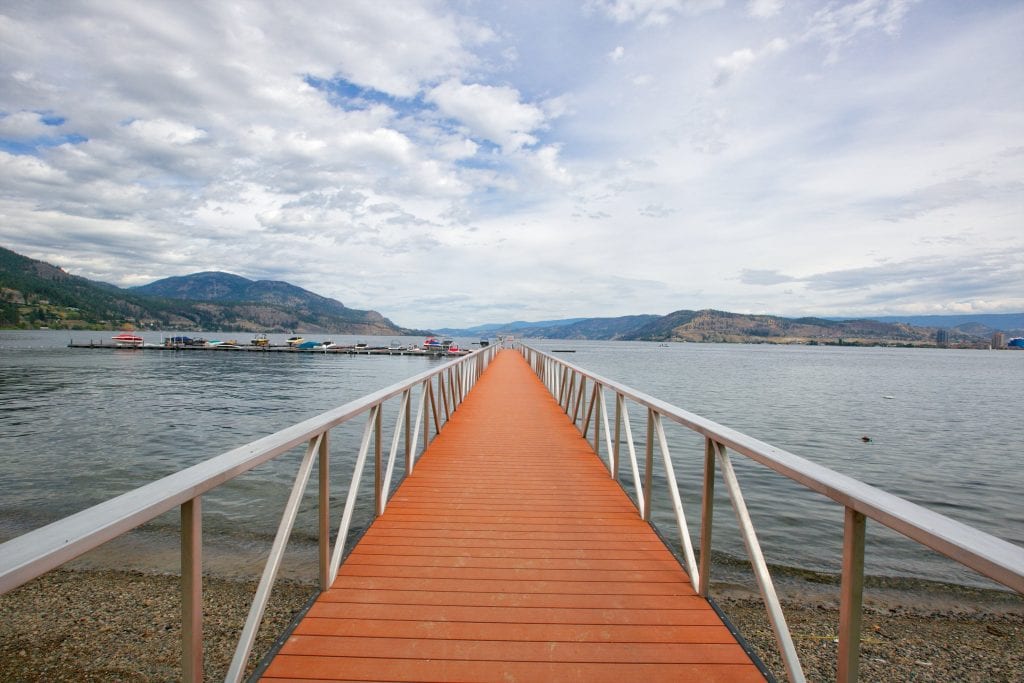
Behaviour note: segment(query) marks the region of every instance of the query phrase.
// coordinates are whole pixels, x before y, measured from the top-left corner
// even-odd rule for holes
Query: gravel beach
[[[994,612],[927,611],[902,607],[867,607],[863,616],[860,673],[861,681],[1024,682],[1024,615],[1016,611]],[[802,604],[783,601],[783,608],[807,681],[835,681],[836,675],[838,605],[824,603]],[[721,599],[717,602],[746,640],[780,681],[786,681],[785,670],[761,599],[744,599]]]
[[[178,577],[134,572],[61,570],[50,573],[0,598],[0,681],[171,681],[180,678],[180,629]],[[1024,681],[1024,601],[1018,596],[946,587],[944,595],[904,600],[905,595],[867,595],[861,661],[861,681]],[[207,577],[204,582],[205,679],[222,680],[255,589],[255,581],[234,581]],[[808,681],[834,681],[838,607],[829,597],[812,596],[799,602],[782,600]],[[760,600],[743,591],[725,591],[716,601],[780,680],[786,680]],[[313,593],[313,585],[284,581],[277,584],[250,666],[250,671]]]
[[[180,681],[181,646],[179,576],[112,571],[80,571],[58,570],[47,574],[7,594],[0,597],[0,680],[10,683],[36,681]],[[204,680],[223,680],[258,583],[204,577]],[[279,581],[274,589],[248,670],[252,670],[297,613],[303,608],[316,589],[312,585]]]

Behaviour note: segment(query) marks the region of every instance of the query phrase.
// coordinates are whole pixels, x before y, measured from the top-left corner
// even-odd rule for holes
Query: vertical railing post
[[[463,370],[464,364],[460,363],[455,366],[455,376],[457,381],[456,388],[457,386],[456,397],[456,405],[461,405],[465,395],[465,379]]]
[[[325,592],[330,588],[330,553],[331,549],[330,538],[330,473],[328,440],[329,432],[324,432],[318,451],[318,479],[319,501],[318,513],[319,543],[318,550],[320,591]]]
[[[839,626],[838,666],[837,679],[840,683],[853,683],[859,679],[859,655],[862,618],[862,607],[866,519],[864,515],[846,506],[844,522],[843,560],[842,565]]]
[[[450,383],[450,377],[446,385],[446,380],[445,375],[451,373],[441,372],[437,375],[438,383],[438,391],[443,401],[444,412],[446,423],[451,417],[452,407],[450,406],[449,399],[450,393],[448,387]]]
[[[383,487],[382,456],[382,423],[383,405],[381,404],[376,412],[373,428],[374,440],[374,454],[375,494],[375,516],[382,514],[386,493],[382,491]]]
[[[435,394],[432,381],[427,379],[425,385],[425,389],[428,394],[428,400],[431,416],[432,414],[435,432],[435,436],[440,433],[440,425],[439,410],[437,402],[437,398]],[[431,438],[429,435],[429,424],[425,421],[424,440],[424,450],[429,445]]]
[[[458,367],[453,368],[451,366],[448,370],[448,386],[451,397],[452,412],[455,412],[458,406],[458,396],[457,398],[458,390],[457,381]]]
[[[705,447],[700,544],[699,571],[700,580],[698,588],[699,593],[703,598],[708,598],[711,579],[711,557],[715,470],[715,446],[710,438],[705,438]]]
[[[620,431],[622,419],[622,395],[616,391],[615,410],[615,420],[613,442],[613,447],[611,456],[612,462],[612,478],[618,480],[619,474],[620,452]]]
[[[613,446],[611,442],[611,438],[612,432],[609,423],[609,418],[602,387],[599,393],[599,399],[600,417],[603,424],[605,441],[606,452],[608,456],[608,464],[610,476],[616,477],[618,472],[612,472]],[[595,452],[600,456],[600,451],[595,447]]]
[[[647,416],[647,425],[645,449],[644,503],[643,514],[644,521],[650,521],[651,517],[652,485],[653,479],[654,457],[653,441],[654,437],[654,410],[648,407]]]
[[[202,681],[203,677],[202,589],[202,523],[201,498],[197,497],[184,502],[180,507],[181,525],[181,564],[182,598],[181,602],[182,616],[182,680],[190,683]]]
[[[411,385],[408,391],[410,392],[409,399],[405,404],[404,425],[404,442],[405,464],[405,472],[406,476],[411,475],[413,464],[412,441],[411,429],[413,428],[411,407],[412,403],[411,394],[412,388]]]
[[[430,444],[430,419],[429,419],[431,395],[431,382],[427,378],[422,387],[423,396],[422,400],[424,408],[422,417],[423,421],[422,429],[423,439],[423,451]]]

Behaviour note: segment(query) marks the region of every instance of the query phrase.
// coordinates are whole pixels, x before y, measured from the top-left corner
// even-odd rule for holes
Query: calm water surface
[[[644,392],[1015,543],[1024,546],[1024,425],[1020,417],[1020,400],[1024,379],[1024,353],[950,350],[746,345],[621,343],[560,341],[535,344],[543,349],[575,349],[575,353],[554,355]],[[837,573],[841,563],[842,508],[741,457],[733,460],[768,562]],[[872,522],[868,525],[867,570],[879,576],[906,576],[981,585],[976,575]],[[678,428],[669,441],[682,482],[690,527],[699,527],[699,494],[703,465],[703,443]],[[717,486],[715,546],[735,557],[744,556],[724,487]],[[662,502],[652,506],[657,518],[667,523],[672,516],[656,477],[655,492]],[[634,434],[643,435],[643,425],[634,414]]]
[[[1019,409],[1024,367],[1024,353],[970,351],[776,346],[540,341],[539,349],[576,349],[566,360],[1020,545],[1024,545],[1024,432]],[[0,332],[0,540],[20,534],[435,366],[436,360],[409,357],[88,350],[67,349],[68,332]],[[839,570],[843,510],[761,467],[736,458],[736,468],[769,564],[829,572]],[[204,532],[210,545],[207,569],[228,574],[253,573],[277,524],[301,453],[297,452],[262,467],[204,497]],[[984,585],[972,573],[869,523],[868,568],[869,573]],[[93,564],[177,563],[176,517],[168,514],[110,551],[90,554]],[[669,437],[692,532],[697,535],[703,445],[682,430],[669,428]],[[340,511],[363,420],[332,435],[335,509]],[[728,502],[720,485],[715,528],[716,559],[726,568],[744,554]],[[315,522],[310,508],[302,513],[294,542],[299,565],[311,559]],[[673,522],[661,471],[656,468],[654,517],[667,531]],[[643,438],[640,410],[634,410],[634,435]],[[160,342],[162,333],[145,333],[147,341]],[[370,513],[363,504],[359,523],[365,525]],[[359,338],[386,345],[392,338]],[[75,332],[76,341],[89,341],[89,333]],[[110,334],[91,333],[98,342]]]

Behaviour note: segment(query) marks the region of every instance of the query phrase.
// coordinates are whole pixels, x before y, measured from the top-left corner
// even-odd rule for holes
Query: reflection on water
[[[1016,543],[1024,545],[1024,509],[1018,504],[1024,487],[1024,431],[1015,408],[1024,372],[1024,353],[971,351],[729,345],[572,342],[571,362]],[[22,533],[431,368],[437,361],[425,358],[67,349],[67,332],[0,332],[0,539]],[[841,553],[842,509],[761,467],[737,457],[734,462],[768,562],[814,570],[837,572]],[[298,449],[204,496],[204,532],[216,556],[236,558],[233,562],[210,559],[210,570],[243,572],[270,543],[302,453]],[[975,583],[975,576],[873,524],[869,524],[868,573]],[[172,570],[177,565],[177,516],[169,513],[117,547],[90,555],[93,564],[131,556],[160,564],[165,554]],[[704,443],[671,423],[667,430],[692,532],[697,535]],[[363,423],[362,418],[332,433],[333,507],[340,511]],[[714,535],[724,573],[745,555],[723,487],[719,486]],[[312,495],[307,495],[292,544],[299,557],[311,557],[316,528]],[[654,518],[670,538],[677,538],[660,463],[655,470]],[[640,409],[631,412],[640,453],[645,430]],[[389,344],[391,338],[334,338],[339,341]],[[364,496],[359,517],[363,525],[369,517],[370,496]],[[567,348],[567,342],[537,343],[540,348]],[[147,341],[160,341],[161,334],[147,332]]]

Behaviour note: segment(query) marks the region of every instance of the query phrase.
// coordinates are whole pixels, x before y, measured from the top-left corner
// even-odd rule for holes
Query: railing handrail
[[[1020,593],[1024,593],[1024,548],[875,487],[700,416],[524,344],[525,348],[670,419],[751,459],[796,482],[868,517]]]
[[[487,352],[486,346],[471,353],[266,436],[19,536],[0,545],[0,594],[5,593],[183,504],[351,419],[479,354]]]

